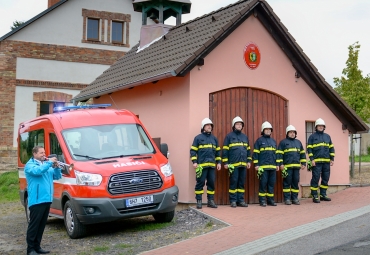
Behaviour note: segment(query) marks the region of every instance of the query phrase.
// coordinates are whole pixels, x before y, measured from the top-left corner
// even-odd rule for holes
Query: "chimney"
[[[190,13],[191,4],[190,0],[133,0],[134,11],[142,13],[142,26],[140,36],[140,45],[137,51],[138,52],[148,47],[153,43],[160,39],[163,36],[170,30],[171,26],[163,24],[165,20],[172,16],[176,18],[176,25],[181,25],[181,15],[184,14]],[[156,24],[152,25],[147,25],[147,19],[150,18]]]
[[[59,2],[61,0],[48,0],[48,8],[49,8]]]

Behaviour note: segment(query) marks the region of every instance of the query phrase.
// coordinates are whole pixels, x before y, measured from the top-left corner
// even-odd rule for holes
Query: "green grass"
[[[122,244],[118,244],[117,247],[120,248],[124,249],[133,247],[133,245],[129,244],[120,243]]]
[[[174,222],[170,222],[168,223],[147,223],[139,225],[134,228],[134,231],[149,231],[153,230],[160,229],[170,226],[174,224]]]
[[[3,202],[10,202],[19,200],[19,186],[18,171],[13,171],[9,172],[6,172],[2,174],[0,174],[0,203]]]
[[[361,162],[370,162],[370,155],[361,155]],[[355,162],[359,162],[359,156],[355,156]],[[351,162],[351,158],[349,155],[349,162]]]
[[[96,246],[95,248],[94,246],[94,251],[99,252],[105,252],[109,250],[109,247],[107,246]]]

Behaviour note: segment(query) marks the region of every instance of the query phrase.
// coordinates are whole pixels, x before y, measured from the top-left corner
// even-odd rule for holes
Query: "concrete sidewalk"
[[[215,254],[223,254],[227,255],[238,254],[254,254],[314,232],[334,225],[369,212],[370,208],[370,187],[353,187],[330,195],[333,201],[329,202],[322,201],[320,204],[314,204],[311,199],[301,200],[301,205],[292,205],[288,206],[280,203],[275,207],[261,207],[256,204],[251,205],[247,208],[232,208],[228,206],[221,206],[217,209],[213,209],[205,207],[201,211],[224,222],[230,224],[230,226],[210,233],[141,254],[148,255],[198,254],[200,255]]]

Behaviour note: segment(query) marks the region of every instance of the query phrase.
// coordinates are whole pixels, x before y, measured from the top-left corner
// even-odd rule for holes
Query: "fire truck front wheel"
[[[75,239],[80,238],[86,235],[86,226],[81,223],[78,219],[76,215],[76,211],[70,201],[65,202],[64,211],[64,220],[65,226],[67,233],[71,239]]]
[[[159,213],[153,214],[153,216],[156,221],[156,222],[160,223],[164,223],[171,222],[174,217],[175,211],[175,210],[172,211],[163,213]]]

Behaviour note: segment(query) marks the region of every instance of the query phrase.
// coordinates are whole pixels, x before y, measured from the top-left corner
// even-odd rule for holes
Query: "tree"
[[[17,21],[13,21],[13,25],[9,28],[11,28],[11,30],[13,30],[21,26],[26,22],[22,21],[19,21],[15,20]]]
[[[339,94],[349,105],[363,120],[367,122],[370,117],[370,78],[369,73],[365,78],[362,74],[362,71],[358,67],[358,59],[360,47],[360,44],[357,42],[348,47],[349,51],[348,58],[346,62],[346,68],[343,69],[341,78],[334,77],[334,82],[336,86],[335,89]]]

